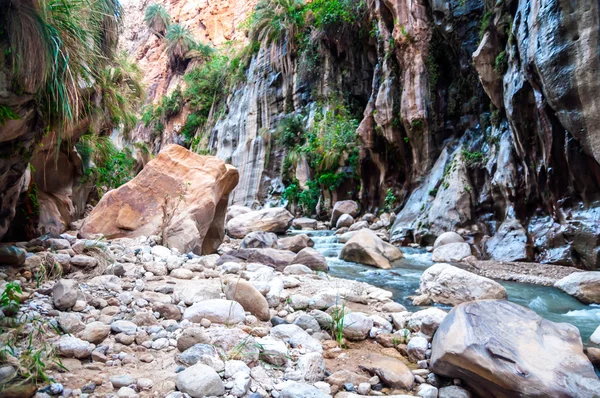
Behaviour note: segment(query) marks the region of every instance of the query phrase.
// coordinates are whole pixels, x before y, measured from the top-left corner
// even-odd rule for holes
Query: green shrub
[[[508,67],[508,58],[506,52],[507,51],[502,51],[496,56],[494,66],[494,70],[501,75],[504,75]]]
[[[493,12],[491,11],[486,11],[482,17],[479,33],[479,36],[480,40],[482,39],[491,23],[492,23],[493,17]]]
[[[10,108],[6,106],[2,105],[0,105],[0,125],[4,125],[8,120],[19,120],[21,117]]]

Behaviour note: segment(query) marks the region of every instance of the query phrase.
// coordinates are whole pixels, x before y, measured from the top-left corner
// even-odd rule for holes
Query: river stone
[[[354,223],[354,219],[351,215],[347,214],[342,214],[338,219],[336,223],[336,228],[338,229],[343,228],[347,228],[351,227]]]
[[[67,335],[63,335],[58,341],[56,345],[57,353],[60,356],[68,358],[76,358],[78,359],[87,358],[90,356],[94,346],[88,342],[72,336]]]
[[[325,376],[325,362],[322,355],[319,353],[313,352],[301,356],[297,363],[298,369],[302,376],[303,380],[310,383],[314,383],[323,380]]]
[[[403,361],[395,358],[377,354],[367,354],[365,362],[361,367],[370,373],[378,376],[385,385],[391,388],[411,390],[414,384],[414,376],[412,372]]]
[[[472,255],[471,252],[470,245],[465,242],[460,243],[449,243],[441,246],[435,249],[432,254],[432,261],[437,262],[458,262]]]
[[[343,214],[347,214],[355,218],[358,214],[358,205],[355,201],[349,200],[345,200],[343,201],[339,201],[334,204],[332,211],[331,226],[337,225],[338,220]]]
[[[188,269],[184,268],[178,268],[171,271],[170,276],[177,279],[188,280],[192,279],[194,275],[192,271]]]
[[[260,353],[260,359],[270,364],[277,366],[285,366],[288,362],[288,352],[286,344],[282,341],[276,339],[270,336],[267,336],[263,338],[257,339],[257,344],[259,345]]]
[[[600,326],[598,326],[598,327],[590,337],[590,341],[595,344],[600,345]]]
[[[124,374],[126,375],[118,375],[110,377],[109,381],[112,385],[114,389],[118,389],[122,387],[127,387],[131,385],[136,384],[136,380],[133,376]]]
[[[240,248],[278,248],[278,240],[277,235],[271,232],[257,231],[250,233],[246,235],[240,244]]]
[[[368,229],[363,229],[354,233],[354,235],[343,247],[339,257],[344,260],[374,266],[378,268],[387,269],[391,269],[391,262],[403,258],[402,252],[396,247],[380,239],[375,233]]]
[[[193,398],[199,398],[209,396],[219,396],[224,395],[225,389],[222,381],[217,372],[210,367],[204,364],[198,363],[184,370],[177,375],[177,380],[176,384],[179,391],[188,394]]]
[[[297,275],[314,274],[315,272],[304,264],[293,264],[286,267],[285,267],[283,271],[284,275]]]
[[[178,306],[173,304],[163,303],[152,303],[152,309],[154,312],[158,312],[159,316],[169,320],[174,320],[178,321],[182,319],[182,314]]]
[[[183,318],[199,324],[202,319],[207,319],[214,323],[229,324],[237,324],[245,321],[245,314],[244,309],[238,302],[221,299],[214,299],[196,303],[186,309],[184,312]]]
[[[278,245],[279,249],[291,251],[297,253],[303,249],[307,247],[314,247],[314,242],[308,235],[304,234],[300,234],[278,239]]]
[[[314,332],[320,331],[321,328],[318,322],[313,316],[307,314],[303,314],[298,316],[294,319],[293,324],[294,324],[300,327],[304,330],[308,330],[309,329],[313,331]]]
[[[487,299],[507,299],[507,294],[505,288],[498,283],[490,279],[469,272],[445,263],[439,263],[432,266],[425,270],[421,277],[420,290],[422,295],[437,303],[443,304],[454,305],[469,301]],[[440,246],[439,250],[456,244],[456,243]]]
[[[137,330],[137,325],[134,323],[130,321],[124,320],[117,320],[113,322],[112,322],[110,326],[111,330],[115,333],[124,333],[128,335],[135,335],[135,334]]]
[[[158,276],[165,276],[168,274],[168,270],[166,264],[161,262],[147,262],[143,264],[143,266],[145,271],[150,272],[155,275]]]
[[[293,264],[301,264],[305,265],[314,271],[319,271],[328,272],[328,265],[326,260],[324,256],[313,248],[307,247],[298,252],[292,261]]]
[[[194,327],[185,329],[177,340],[177,346],[178,350],[182,352],[193,346],[197,344],[203,343],[204,344],[209,343],[210,340],[203,328]]]
[[[226,222],[227,222],[231,219],[239,215],[248,213],[254,211],[250,208],[245,206],[236,205],[232,205],[227,209]]]
[[[86,325],[82,322],[82,318],[80,314],[71,312],[61,312],[57,320],[60,327],[66,332],[71,334],[75,334],[85,329]]]
[[[78,255],[73,256],[70,261],[72,265],[85,268],[92,268],[97,266],[99,261],[95,258],[90,256],[78,254]]]
[[[77,280],[61,279],[55,283],[52,290],[53,294],[53,303],[55,308],[61,311],[67,310],[73,307],[77,300],[79,293],[79,289]]]
[[[582,302],[588,304],[600,304],[600,271],[590,271],[588,272],[575,272],[557,281],[554,286],[573,296]]]
[[[369,335],[369,333],[373,326],[373,319],[370,318],[365,314],[358,312],[352,312],[343,316],[343,327],[342,331],[344,337],[350,340],[356,341],[365,340]]]
[[[434,250],[441,246],[452,243],[461,243],[465,241],[463,240],[462,236],[455,232],[451,231],[449,232],[445,232],[440,235],[435,241],[433,246]]]
[[[81,339],[94,344],[99,344],[103,342],[109,335],[111,331],[111,327],[101,322],[96,321],[90,323],[85,326],[85,330],[79,336]]]
[[[479,396],[510,397],[531,395],[552,397],[569,396],[594,396],[600,389],[600,383],[592,365],[584,353],[580,335],[577,327],[564,323],[555,323],[542,318],[530,309],[502,300],[482,300],[462,304],[452,309],[440,326],[433,339],[430,366],[432,371],[441,376],[460,379]]]
[[[317,229],[318,224],[317,220],[310,218],[304,217],[293,219],[292,228],[297,229],[313,229],[311,230]]]
[[[0,245],[0,264],[4,265],[15,266],[20,266],[24,264],[26,260],[26,251],[22,249],[15,246],[4,245]]]
[[[320,342],[311,336],[297,325],[289,324],[282,324],[273,327],[270,331],[270,335],[274,338],[285,342],[295,348],[300,346],[308,351],[321,353],[323,349]]]
[[[211,285],[204,283],[197,283],[199,284],[187,285],[180,289],[179,286],[176,290],[176,293],[179,295],[186,305],[191,305],[195,303],[213,299],[220,299],[221,290],[220,286],[215,285]]]
[[[242,239],[251,232],[259,231],[279,233],[285,232],[290,226],[294,217],[284,208],[267,208],[258,211],[254,211],[239,215],[231,219],[227,223],[227,232],[232,238]]]
[[[319,389],[309,384],[292,381],[286,381],[284,387],[281,391],[279,397],[282,398],[330,398],[330,396]]]
[[[218,353],[214,346],[207,344],[198,343],[187,349],[180,354],[178,354],[176,358],[178,362],[186,366],[191,366],[197,363],[201,363],[209,366],[219,373],[225,369],[225,364],[220,358]]]
[[[426,352],[428,348],[428,342],[426,338],[419,336],[414,336],[409,340],[407,347],[407,351],[409,360],[416,363],[417,361],[426,359]]]
[[[459,386],[446,386],[448,387],[443,387],[439,389],[439,398],[471,398],[471,393],[463,388]]]
[[[224,291],[228,300],[232,300],[240,304],[244,310],[249,312],[254,315],[259,319],[263,321],[268,321],[270,318],[270,312],[268,303],[265,297],[250,283],[244,280],[237,278],[230,278],[226,280]]]

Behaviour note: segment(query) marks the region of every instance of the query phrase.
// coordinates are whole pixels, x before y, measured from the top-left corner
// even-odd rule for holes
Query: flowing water
[[[331,231],[325,231],[293,231],[292,234],[304,233],[310,236],[315,243],[314,248],[326,257],[332,276],[366,282],[372,285],[383,288],[392,292],[394,300],[404,305],[408,310],[413,311],[422,308],[414,306],[408,296],[414,295],[419,286],[421,274],[432,264],[431,254],[423,249],[416,249],[403,247],[404,258],[394,263],[393,269],[385,270],[341,260],[338,256],[344,244],[339,243],[336,235]],[[588,341],[590,336],[600,323],[600,306],[583,304],[574,298],[553,287],[535,285],[512,282],[497,281],[506,288],[509,300],[532,309],[544,318],[557,322],[566,322],[574,325],[579,328],[584,344]],[[446,309],[451,307],[440,306]]]

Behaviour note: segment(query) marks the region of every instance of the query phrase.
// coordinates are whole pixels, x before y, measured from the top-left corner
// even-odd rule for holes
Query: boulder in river
[[[293,220],[293,216],[284,208],[267,208],[260,210],[250,212],[236,216],[227,222],[227,232],[231,237],[241,239],[251,232],[259,231],[279,233],[285,232],[290,226]]]
[[[592,365],[584,353],[580,335],[577,327],[564,323],[555,323],[544,319],[531,310],[505,300],[482,300],[462,304],[452,309],[435,334],[432,345],[431,370],[438,375],[451,378],[458,378],[479,396],[503,398],[519,396],[555,397],[594,397],[600,390],[600,383]]]
[[[355,201],[349,200],[342,201],[335,202],[332,212],[331,225],[333,226],[337,225],[337,222],[340,217],[345,214],[349,215],[354,218],[358,215],[358,205]]]
[[[449,264],[439,263],[430,267],[422,274],[420,282],[420,288],[421,296],[419,300],[426,298],[434,302],[442,304],[455,305],[474,300],[491,299],[507,299],[507,292],[503,286],[491,279],[474,274]]]
[[[380,239],[375,233],[368,229],[363,229],[356,232],[348,242],[343,247],[339,257],[344,260],[374,266],[378,268],[387,269],[391,269],[391,262],[403,258],[402,252],[396,247]]]
[[[310,218],[305,217],[301,217],[301,218],[294,219],[293,222],[292,227],[295,229],[317,229],[318,224],[317,220]]]
[[[573,296],[582,302],[588,304],[600,304],[600,271],[591,271],[587,272],[575,272],[561,279],[555,283],[555,287],[559,288],[568,294]]]
[[[214,253],[224,237],[224,222],[229,194],[238,183],[239,176],[236,168],[215,157],[198,155],[178,145],[169,145],[150,161],[136,177],[117,189],[107,192],[83,223],[80,233],[83,237],[90,237],[102,233],[107,239],[156,235],[163,236],[167,241],[162,243],[185,253],[191,251],[197,254],[207,254]]]

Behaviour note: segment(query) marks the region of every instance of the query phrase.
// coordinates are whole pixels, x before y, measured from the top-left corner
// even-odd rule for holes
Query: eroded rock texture
[[[164,244],[175,248],[184,253],[192,251],[198,254],[213,254],[222,241],[225,230],[225,216],[230,192],[238,182],[238,173],[235,168],[214,157],[197,155],[178,145],[169,145],[133,179],[118,189],[107,192],[84,222],[80,232],[86,238],[100,233],[108,238],[131,237],[157,235],[161,236]]]

